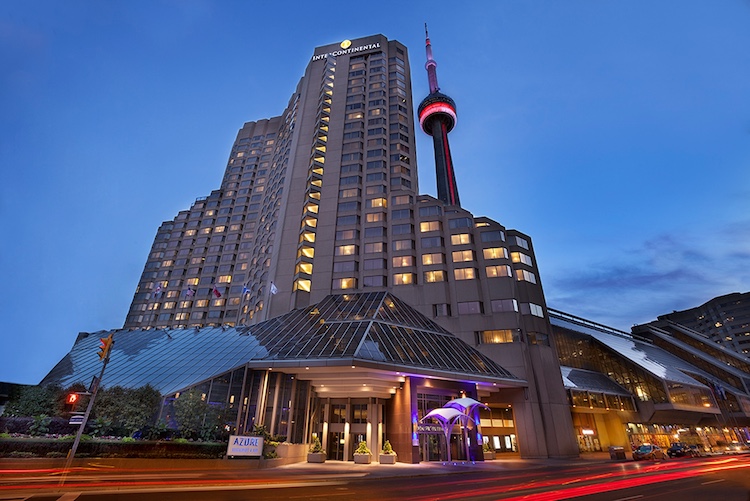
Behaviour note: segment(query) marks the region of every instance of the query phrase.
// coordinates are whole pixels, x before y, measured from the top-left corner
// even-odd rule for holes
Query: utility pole
[[[94,378],[89,390],[90,394],[90,398],[86,410],[67,459],[60,485],[63,485],[75,455],[95,401],[96,396],[108,362],[112,347],[114,342],[113,337],[113,332],[106,338],[100,338],[100,343],[98,355],[103,364],[99,376]]]

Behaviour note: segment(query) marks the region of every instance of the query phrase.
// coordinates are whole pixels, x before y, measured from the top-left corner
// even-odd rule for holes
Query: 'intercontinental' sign
[[[351,47],[351,41],[345,40],[340,45],[341,49],[322,54],[317,54],[312,57],[312,61],[316,61],[322,59],[360,52],[380,48],[380,42],[355,47]]]

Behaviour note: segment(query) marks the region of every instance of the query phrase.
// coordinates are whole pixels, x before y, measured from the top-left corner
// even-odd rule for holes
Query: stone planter
[[[355,453],[354,455],[353,453],[354,463],[357,464],[370,464],[371,462],[371,455],[369,454],[359,454]]]
[[[326,454],[322,452],[318,453],[314,453],[310,452],[307,455],[307,462],[310,463],[324,463],[326,460]]]
[[[395,464],[397,460],[397,455],[395,454],[382,454],[379,456],[379,460],[380,464]]]
[[[484,460],[492,460],[496,459],[496,453],[493,451],[483,451],[483,456]]]

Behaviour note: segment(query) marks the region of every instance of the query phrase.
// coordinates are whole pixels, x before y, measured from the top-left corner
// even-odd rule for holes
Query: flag
[[[278,290],[274,283],[272,281],[270,284],[270,291],[272,295],[273,295],[277,294]]]
[[[220,298],[222,294],[220,293],[216,287],[215,285],[213,288],[213,294],[216,298]]]
[[[153,298],[157,298],[160,296],[162,288],[161,289],[161,284],[157,284],[156,288],[152,291],[152,296]]]
[[[186,296],[190,298],[192,298],[195,294],[195,292],[190,286],[186,292]]]
[[[249,291],[248,283],[243,286],[242,293],[243,295],[248,293]]]

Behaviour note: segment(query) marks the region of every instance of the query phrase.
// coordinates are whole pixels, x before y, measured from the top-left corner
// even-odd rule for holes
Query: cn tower
[[[449,205],[460,205],[458,192],[448,140],[448,134],[453,128],[456,122],[456,108],[453,99],[439,91],[436,70],[437,64],[433,58],[431,44],[425,23],[426,47],[427,60],[425,67],[427,71],[430,90],[430,94],[422,101],[418,108],[418,114],[421,128],[427,134],[432,136],[434,146],[438,195],[438,199]]]

